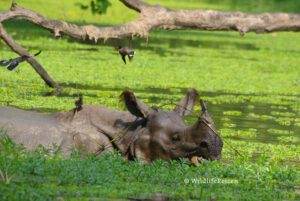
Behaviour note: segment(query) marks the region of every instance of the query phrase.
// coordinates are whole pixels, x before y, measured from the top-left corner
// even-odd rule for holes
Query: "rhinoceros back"
[[[35,112],[27,111],[11,107],[2,106],[0,109],[0,129],[10,136],[13,140],[17,143],[23,144],[26,148],[31,149],[35,148],[39,144],[40,144],[46,147],[50,147],[54,144],[60,145],[63,140],[62,134],[60,130],[56,120],[54,116]]]

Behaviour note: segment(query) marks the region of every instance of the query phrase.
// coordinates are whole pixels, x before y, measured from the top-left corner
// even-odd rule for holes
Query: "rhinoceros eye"
[[[173,135],[172,138],[173,141],[179,141],[180,140],[179,133],[178,135],[177,133]]]
[[[200,147],[204,149],[207,149],[208,147],[208,143],[204,141],[203,140],[200,144]]]

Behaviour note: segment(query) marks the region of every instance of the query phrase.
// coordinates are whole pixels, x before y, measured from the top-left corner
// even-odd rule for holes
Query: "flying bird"
[[[40,49],[40,51],[34,54],[35,55],[26,56],[26,55],[19,57],[7,60],[4,60],[0,61],[0,66],[6,67],[6,65],[7,67],[8,65],[7,70],[11,71],[15,69],[19,64],[20,63],[27,60],[28,59],[39,55],[42,51]]]
[[[134,55],[134,51],[128,47],[126,46],[123,47],[119,46],[118,49],[120,56],[121,54],[122,59],[126,65],[126,56],[128,56],[128,59],[131,60],[133,59]]]

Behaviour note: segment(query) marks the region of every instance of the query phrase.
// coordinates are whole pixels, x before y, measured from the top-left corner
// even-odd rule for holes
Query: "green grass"
[[[174,198],[205,200],[215,197],[220,200],[300,200],[296,185],[299,186],[300,138],[300,72],[299,68],[300,38],[299,33],[278,33],[262,35],[247,34],[244,38],[233,32],[157,31],[150,34],[148,43],[143,39],[134,39],[132,45],[137,53],[134,61],[125,66],[113,47],[113,43],[92,45],[81,43],[65,38],[56,40],[46,31],[21,21],[13,21],[4,24],[8,31],[23,47],[33,52],[43,50],[38,60],[55,80],[63,86],[63,94],[59,97],[46,95],[51,91],[28,64],[22,64],[17,72],[8,72],[4,69],[0,69],[0,105],[10,104],[17,107],[49,112],[71,109],[79,93],[84,94],[84,102],[90,104],[100,104],[113,109],[124,109],[117,99],[123,88],[131,88],[146,104],[158,106],[163,105],[163,109],[169,110],[173,108],[172,102],[178,101],[190,86],[198,89],[205,100],[216,122],[218,130],[225,142],[223,152],[223,163],[208,162],[198,167],[190,166],[184,161],[174,161],[170,165],[161,161],[145,166],[137,162],[127,163],[118,154],[110,155],[99,158],[89,156],[83,159],[76,155],[69,159],[62,159],[59,154],[51,155],[40,148],[31,154],[19,148],[7,139],[1,141],[0,166],[2,171],[6,170],[11,181],[7,186],[0,181],[0,200],[47,200],[60,199],[87,200],[98,197],[105,199],[144,197],[150,197],[159,192]],[[137,15],[115,0],[105,16],[94,16],[88,12],[84,12],[74,6],[74,1],[60,1],[61,8],[56,10],[57,2],[38,3],[34,0],[24,0],[18,4],[37,11],[48,17],[79,23],[118,24],[134,19]],[[161,1],[162,4],[175,8],[208,8],[229,10],[229,4],[213,4],[207,1],[200,3],[196,1]],[[184,184],[184,178],[217,178],[238,180],[238,184]],[[0,45],[0,60],[15,56],[1,40]],[[195,121],[200,110],[198,105],[195,112],[185,120],[190,124]],[[10,1],[0,1],[0,11],[9,8]],[[127,40],[122,40],[121,44],[129,44]],[[242,157],[233,150],[238,150]]]
[[[89,156],[84,159],[76,151],[70,159],[62,159],[59,154],[50,154],[47,150],[39,149],[34,152],[29,153],[21,148],[12,143],[6,138],[0,142],[4,148],[0,155],[2,162],[0,169],[8,169],[8,174],[11,178],[11,182],[6,185],[1,184],[1,200],[51,200],[56,199],[89,200],[93,198],[98,198],[106,200],[121,198],[152,197],[154,193],[160,193],[164,195],[168,195],[171,199],[208,200],[213,197],[219,200],[281,200],[285,199],[296,200],[299,198],[293,193],[294,189],[294,184],[299,181],[298,172],[288,167],[280,167],[270,161],[267,155],[257,157],[256,163],[249,163],[247,157],[237,159],[229,164],[220,164],[216,162],[205,162],[200,166],[196,167],[190,165],[184,161],[173,161],[169,163],[162,161],[156,161],[149,165],[143,165],[138,162],[127,162],[118,154],[109,154],[102,157]],[[201,182],[208,178],[215,183],[210,184],[206,183],[197,183],[197,179]],[[217,183],[217,179],[232,183],[224,184]]]

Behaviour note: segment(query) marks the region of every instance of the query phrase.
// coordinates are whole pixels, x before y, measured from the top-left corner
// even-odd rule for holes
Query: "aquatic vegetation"
[[[227,122],[223,123],[223,126],[227,128],[233,128],[237,126],[236,124],[230,123],[225,123]]]
[[[271,115],[277,116],[290,117],[294,117],[295,115],[296,114],[289,112],[285,112],[273,111],[272,110]]]
[[[224,111],[223,113],[224,115],[233,116],[241,116],[242,114],[242,112],[240,111]]]
[[[163,161],[158,161],[146,166],[137,162],[127,162],[117,153],[107,154],[102,157],[91,156],[87,155],[84,160],[80,154],[74,154],[71,159],[66,160],[61,158],[59,154],[50,154],[48,150],[38,150],[24,154],[21,153],[19,157],[15,158],[11,166],[11,172],[14,176],[11,181],[10,185],[0,185],[1,198],[9,200],[16,200],[21,198],[28,200],[50,200],[58,196],[63,198],[76,199],[87,199],[93,197],[101,197],[107,199],[111,199],[131,197],[151,197],[153,192],[159,192],[167,195],[172,198],[189,199],[192,197],[195,199],[209,199],[213,192],[217,199],[243,198],[254,194],[256,199],[264,200],[291,199],[297,199],[297,195],[293,193],[295,183],[299,182],[298,173],[293,168],[281,167],[277,164],[281,159],[277,154],[288,149],[269,146],[262,150],[260,155],[255,155],[255,162],[249,162],[254,159],[246,157],[246,150],[250,151],[254,154],[252,149],[247,149],[243,143],[238,146],[234,144],[241,152],[243,156],[238,156],[230,155],[236,158],[230,162],[222,163],[205,161],[202,165],[197,167],[191,166],[185,161],[173,161],[170,163]],[[13,148],[5,150],[5,154],[10,153],[19,153]],[[271,151],[275,154],[271,158],[267,153]],[[5,155],[0,155],[0,160],[4,159]],[[200,194],[198,193],[200,189],[205,189]],[[26,181],[26,185],[20,185],[21,183]],[[209,181],[212,183],[203,183],[203,181]],[[258,143],[254,148],[261,146]],[[224,184],[217,182],[228,182]],[[15,188],[17,191],[10,191]],[[227,146],[226,150],[229,151]]]
[[[294,133],[294,131],[287,130],[273,129],[268,129],[267,132],[274,134],[278,134],[289,135],[293,135]]]
[[[288,108],[289,107],[278,105],[272,105],[271,108],[274,109],[283,110],[287,110]]]
[[[294,118],[286,117],[281,117],[273,119],[276,120],[274,121],[281,125],[286,126],[290,126],[294,120],[292,119]]]
[[[299,137],[289,136],[280,136],[282,137],[278,137],[278,140],[282,142],[289,143],[300,143],[300,138]]]
[[[34,151],[28,152],[7,139],[0,146],[0,168],[5,169],[10,180],[9,186],[0,181],[0,200],[49,200],[58,199],[89,200],[94,198],[105,199],[121,199],[141,197],[150,197],[156,192],[180,199],[209,200],[212,196],[219,200],[300,200],[299,195],[295,191],[300,182],[299,177],[300,150],[299,141],[300,134],[299,69],[300,36],[296,33],[281,33],[261,35],[249,34],[241,38],[237,33],[223,32],[174,31],[170,32],[160,31],[152,32],[147,43],[144,39],[133,39],[132,45],[137,53],[133,61],[125,66],[109,40],[106,44],[95,45],[75,42],[66,38],[55,40],[50,33],[24,22],[13,21],[3,24],[19,43],[31,52],[42,49],[43,53],[37,58],[63,88],[63,93],[59,96],[48,96],[51,91],[39,78],[27,63],[19,67],[19,72],[10,72],[0,69],[0,105],[9,105],[25,109],[49,112],[72,109],[79,94],[83,94],[85,103],[103,105],[109,108],[124,110],[117,97],[124,88],[130,88],[147,104],[170,111],[189,87],[198,88],[201,98],[205,100],[216,124],[217,130],[224,140],[223,164],[207,161],[198,167],[190,166],[185,160],[169,162],[157,161],[150,165],[142,165],[139,161],[127,162],[117,153],[109,154],[99,158],[74,151],[72,158],[66,159],[59,154],[59,150],[46,150],[41,147]],[[123,17],[112,17],[119,11],[128,20],[136,18],[136,13],[124,10],[119,1],[115,1],[106,14],[100,17],[78,11],[70,0],[62,1],[62,9],[57,11],[54,3],[49,1],[47,7],[24,0],[24,5],[56,19],[66,18],[79,24],[83,23],[82,16],[89,22],[117,24],[125,22]],[[167,0],[161,4],[177,8],[186,6],[206,8],[224,8],[223,4],[211,4],[194,2],[190,3]],[[238,180],[233,184],[206,184],[192,183],[194,178],[214,178]],[[8,58],[16,56],[0,41],[0,57]],[[196,120],[200,111],[199,104],[195,110],[186,120],[190,124]],[[8,8],[10,1],[0,2],[0,10]],[[128,45],[129,41],[123,40],[122,45]],[[190,179],[186,184],[184,179]]]
[[[268,115],[260,115],[252,113],[249,113],[248,116],[250,118],[254,118],[262,120],[270,120],[275,119],[275,117]]]
[[[252,138],[257,136],[257,129],[253,128],[252,128],[245,130],[240,130],[228,128],[223,128],[219,130],[221,137],[241,137]]]

